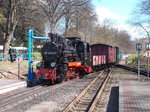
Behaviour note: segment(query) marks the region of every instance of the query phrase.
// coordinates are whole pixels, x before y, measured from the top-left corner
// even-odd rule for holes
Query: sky
[[[140,1],[141,0],[93,0],[93,4],[95,8],[95,10],[98,16],[99,21],[101,22],[106,19],[109,19],[113,21],[114,25],[114,27],[116,27],[120,30],[125,30],[131,35],[131,39],[134,40],[136,38],[140,38],[141,36],[138,31],[136,27],[130,25],[127,21],[129,21],[129,18],[130,20],[133,13],[134,8],[135,8]]]

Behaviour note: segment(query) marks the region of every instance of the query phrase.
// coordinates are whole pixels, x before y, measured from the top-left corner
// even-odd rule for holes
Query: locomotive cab
[[[82,65],[85,66],[91,66],[91,62],[90,59],[91,61],[91,56],[90,47],[89,43],[81,41],[78,41],[77,46],[77,51],[80,58],[82,62]]]
[[[89,72],[93,71],[92,70],[91,65],[91,53],[90,44],[81,40],[80,38],[76,37],[68,37],[68,39],[72,41],[72,44],[73,42],[76,49],[78,56],[79,60],[80,60],[82,65],[80,69],[81,70],[80,73],[82,71],[83,74]]]
[[[82,66],[91,66],[91,52],[89,43],[82,41],[80,38],[76,37],[67,37],[67,39],[68,39],[72,42],[76,49],[79,59],[82,63]]]

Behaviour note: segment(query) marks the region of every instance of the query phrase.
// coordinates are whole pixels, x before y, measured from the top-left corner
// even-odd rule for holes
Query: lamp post
[[[150,35],[148,31],[147,32],[146,28],[144,28],[139,22],[139,24],[141,27],[147,34],[149,41],[150,44]],[[149,80],[149,56],[148,58],[148,63],[147,70],[148,68],[147,72],[147,76]]]

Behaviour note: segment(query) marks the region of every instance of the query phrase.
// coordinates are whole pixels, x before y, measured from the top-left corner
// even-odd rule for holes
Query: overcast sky
[[[99,0],[99,3],[98,0],[93,0],[93,4],[95,7],[95,9],[99,19],[99,21],[102,21],[106,19],[110,19],[114,22],[114,26],[120,29],[121,30],[125,30],[130,34],[132,39],[138,38],[142,36],[137,32],[140,32],[136,30],[138,29],[132,26],[128,23],[127,22],[131,17],[131,15],[134,9],[140,1],[141,0]]]

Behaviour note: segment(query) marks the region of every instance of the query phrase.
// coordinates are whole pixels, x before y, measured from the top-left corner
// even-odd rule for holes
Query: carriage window
[[[77,51],[81,52],[82,50],[83,52],[83,46],[79,45],[77,47]]]

